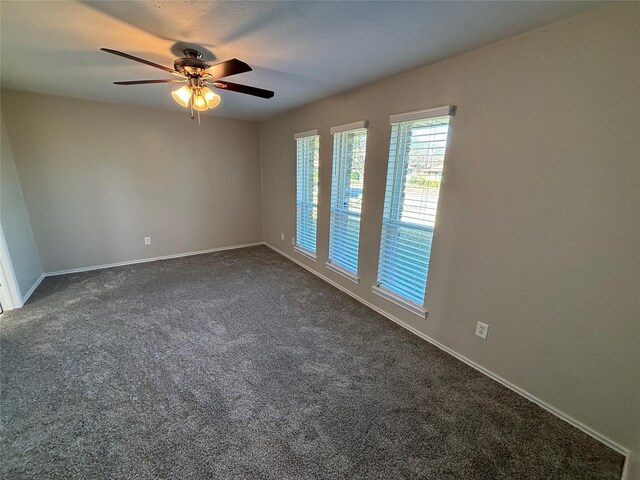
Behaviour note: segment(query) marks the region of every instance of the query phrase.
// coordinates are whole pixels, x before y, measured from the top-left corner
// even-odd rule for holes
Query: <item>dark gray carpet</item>
[[[337,478],[514,479],[619,479],[622,456],[374,312],[264,246],[244,249],[50,278],[46,278],[26,307],[3,315],[0,321],[2,409],[1,471],[4,478],[199,478],[278,479]]]

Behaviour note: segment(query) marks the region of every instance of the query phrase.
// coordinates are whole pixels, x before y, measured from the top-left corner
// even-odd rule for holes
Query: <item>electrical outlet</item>
[[[488,331],[489,325],[478,321],[476,330],[475,334],[480,337],[486,340]]]
[[[285,240],[285,236],[284,233],[281,233],[281,240],[283,241]]]
[[[151,243],[151,237],[144,237],[144,241],[145,245],[150,245]]]
[[[291,245],[294,246],[296,245],[295,240],[295,238],[293,237],[291,237]]]

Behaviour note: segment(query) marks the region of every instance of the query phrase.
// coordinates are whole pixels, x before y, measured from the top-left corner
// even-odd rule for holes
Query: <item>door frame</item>
[[[19,308],[23,306],[22,296],[19,289],[17,281],[7,246],[2,226],[0,224],[0,300],[3,310],[7,311],[12,309]]]

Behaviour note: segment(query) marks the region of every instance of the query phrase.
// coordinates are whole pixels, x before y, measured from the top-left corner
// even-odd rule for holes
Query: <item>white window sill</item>
[[[330,270],[340,275],[357,284],[359,284],[359,277],[351,272],[330,262],[326,262],[326,267]]]
[[[426,318],[428,311],[423,306],[419,305],[392,292],[382,287],[378,286],[372,286],[372,292],[377,295],[397,305],[422,318]]]
[[[315,254],[312,252],[300,247],[296,246],[294,246],[294,251],[315,262],[317,262],[317,258]]]

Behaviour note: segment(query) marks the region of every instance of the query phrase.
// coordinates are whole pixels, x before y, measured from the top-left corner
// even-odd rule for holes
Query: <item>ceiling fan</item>
[[[216,107],[222,99],[207,86],[255,96],[267,99],[274,97],[274,92],[259,88],[230,82],[220,79],[253,70],[248,64],[237,59],[226,60],[213,66],[202,59],[202,54],[197,50],[188,48],[183,50],[185,57],[179,58],[174,61],[174,68],[169,68],[141,58],[115,50],[104,48],[100,48],[103,51],[145,64],[162,70],[179,78],[171,79],[122,81],[112,82],[117,85],[132,85],[170,83],[186,83],[183,86],[172,92],[172,96],[180,105],[191,108],[191,119],[195,118],[193,111],[197,111],[199,121],[199,112]]]

